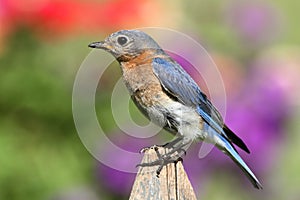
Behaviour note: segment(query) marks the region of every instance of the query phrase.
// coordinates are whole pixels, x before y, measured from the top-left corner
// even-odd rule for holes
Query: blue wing
[[[153,71],[160,81],[161,84],[168,93],[182,103],[190,106],[194,107],[198,114],[203,118],[206,123],[205,126],[207,130],[209,126],[212,127],[214,132],[218,135],[222,144],[222,148],[225,153],[229,155],[232,159],[243,171],[252,183],[256,188],[261,189],[262,186],[253,173],[239,155],[235,149],[231,142],[235,143],[238,146],[244,150],[249,153],[249,151],[247,147],[241,139],[237,136],[225,125],[221,116],[217,110],[207,98],[205,94],[201,92],[200,88],[198,86],[195,82],[182,68],[179,64],[169,58],[169,59],[158,58],[154,58],[152,63]]]
[[[155,74],[166,91],[180,102],[186,105],[194,107],[198,113],[204,120],[208,124],[218,133],[223,136],[228,140],[234,143],[242,149],[249,153],[249,150],[242,140],[231,131],[224,123],[222,118],[220,114],[207,97],[200,89],[199,87],[186,71],[177,63],[170,59],[166,59],[157,57],[153,59],[152,64],[153,69]]]

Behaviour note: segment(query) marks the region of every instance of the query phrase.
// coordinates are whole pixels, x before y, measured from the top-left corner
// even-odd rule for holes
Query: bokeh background
[[[197,157],[199,146],[192,147],[183,161],[199,199],[299,199],[300,193],[300,125],[299,121],[300,89],[300,38],[299,13],[300,3],[296,1],[275,0],[271,1],[205,0],[182,1],[176,0],[87,0],[0,0],[0,200],[48,199],[71,200],[128,199],[135,175],[117,171],[101,164],[91,156],[82,144],[76,132],[72,116],[72,88],[76,73],[81,63],[90,51],[87,46],[91,41],[100,40],[110,33],[118,30],[149,26],[167,27],[187,33],[205,47],[219,68],[224,81],[227,97],[227,113],[225,121],[248,145],[252,153],[248,155],[241,153],[264,185],[264,190],[258,191],[253,188],[235,165],[226,156],[215,150],[202,160]],[[133,152],[139,151],[141,147],[164,142],[171,138],[166,134],[145,140],[137,140],[125,134],[116,127],[110,109],[110,100],[111,90],[121,74],[119,68],[115,65],[108,69],[102,83],[101,92],[97,93],[96,101],[99,120],[107,134],[117,145]],[[140,123],[145,123],[134,106],[130,105],[132,116]],[[107,150],[113,159],[120,160],[120,164],[135,164]],[[191,74],[201,84],[196,74]]]

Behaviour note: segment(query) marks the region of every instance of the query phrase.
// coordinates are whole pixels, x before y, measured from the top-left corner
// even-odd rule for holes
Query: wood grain
[[[139,167],[139,168],[131,193],[129,199],[132,200],[189,200],[196,200],[196,196],[182,164],[180,161],[176,163],[171,163],[163,167],[159,179],[156,175],[156,170],[158,169],[158,165],[154,166]],[[150,163],[157,160],[158,158],[157,152],[152,148],[145,150],[145,154],[141,163]],[[158,152],[163,155],[167,150],[162,147],[158,147]]]

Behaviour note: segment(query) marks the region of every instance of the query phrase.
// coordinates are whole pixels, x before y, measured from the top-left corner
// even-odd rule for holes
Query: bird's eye
[[[120,45],[123,45],[127,43],[128,39],[126,37],[122,36],[118,38],[117,41]]]

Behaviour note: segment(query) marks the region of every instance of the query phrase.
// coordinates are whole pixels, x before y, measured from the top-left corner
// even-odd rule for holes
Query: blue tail
[[[218,134],[219,138],[222,140],[222,144],[217,144],[218,148],[231,157],[231,159],[235,162],[248,178],[256,189],[262,189],[262,185],[261,184],[253,173],[250,169],[237,152],[232,145],[227,139],[222,136]]]
[[[231,158],[240,168],[252,183],[254,187],[258,189],[262,189],[262,186],[251,170],[249,168],[247,165],[239,155],[231,142],[235,143],[236,145],[240,147],[248,153],[250,153],[249,149],[247,147],[242,140],[235,135],[226,125],[222,124],[222,126],[221,126],[214,121],[212,117],[205,112],[199,107],[197,109],[198,114],[203,118],[206,123],[204,123],[204,130],[208,132],[209,137],[215,142],[217,147],[225,153],[231,157]]]

